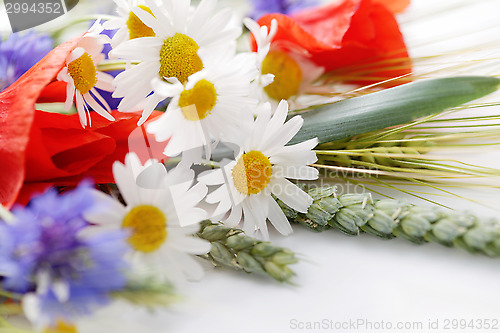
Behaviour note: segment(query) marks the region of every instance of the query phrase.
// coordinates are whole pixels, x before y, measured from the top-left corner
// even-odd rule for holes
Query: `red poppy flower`
[[[56,48],[35,65],[15,82],[0,94],[0,203],[9,206],[13,203],[23,183],[24,177],[25,150],[29,140],[29,134],[35,111],[34,105],[41,92],[54,78],[64,65],[65,59],[82,37],[78,37],[67,42]]]
[[[326,70],[340,77],[347,77],[346,81],[369,82],[378,81],[407,74],[411,72],[411,65],[403,38],[393,13],[377,0],[344,0],[325,6],[306,9],[290,16],[279,14],[271,14],[263,16],[258,23],[270,27],[271,21],[276,18],[278,25],[278,31],[273,41],[275,47],[294,48],[307,51],[312,61]]]
[[[26,203],[34,192],[40,192],[50,186],[76,186],[83,178],[91,178],[97,183],[113,183],[112,164],[117,160],[123,162],[126,154],[130,151],[135,152],[140,158],[143,163],[151,157],[160,160],[165,157],[162,153],[167,143],[159,143],[154,140],[154,136],[145,132],[146,123],[138,128],[136,124],[141,116],[141,112],[129,113],[111,112],[116,120],[111,122],[101,117],[95,117],[92,122],[92,127],[86,129],[82,128],[77,114],[69,115],[39,111],[35,111],[35,116],[29,137],[29,141],[25,153],[25,177],[23,186],[17,202]],[[150,121],[159,116],[162,112],[153,112]]]

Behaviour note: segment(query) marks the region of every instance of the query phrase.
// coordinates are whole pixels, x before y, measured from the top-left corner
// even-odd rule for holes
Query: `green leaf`
[[[410,122],[417,118],[438,113],[450,108],[455,107],[494,92],[500,84],[500,79],[480,76],[465,76],[436,79],[422,80],[362,96],[341,101],[315,109],[304,114],[304,126],[290,142],[290,144],[298,143],[318,136],[319,144],[347,138],[364,133]]]

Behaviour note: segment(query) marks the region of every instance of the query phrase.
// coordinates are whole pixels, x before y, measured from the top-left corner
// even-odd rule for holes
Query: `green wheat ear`
[[[423,156],[420,155],[429,152],[436,143],[425,138],[433,139],[432,135],[422,135],[418,136],[401,132],[386,135],[381,139],[375,140],[371,139],[375,133],[368,133],[344,140],[323,144],[316,148],[316,152],[318,156],[318,160],[317,164],[324,165],[337,165],[349,167],[356,166],[362,162],[380,166],[394,166],[416,168],[425,168],[425,166],[421,166],[410,163]]]
[[[226,227],[220,224],[204,221],[198,234],[200,238],[210,241],[212,245],[211,251],[206,255],[202,255],[201,257],[211,261],[214,265],[230,267],[250,273],[259,273],[267,275],[281,282],[289,282],[295,273],[287,266],[298,262],[298,260],[292,251],[281,247],[276,246],[268,242],[264,242],[248,236],[240,229]]]
[[[357,235],[363,232],[372,234],[385,239],[401,237],[417,244],[422,244],[428,242],[435,242],[450,247],[456,247],[464,249],[471,253],[481,253],[493,257],[500,256],[500,222],[493,219],[481,219],[466,212],[449,211],[433,207],[424,207],[412,205],[404,201],[388,199],[378,200],[373,200],[370,193],[360,194],[345,194],[337,197],[335,187],[321,187],[307,190],[314,200],[307,213],[299,213],[288,207],[278,200],[279,204],[290,221],[302,224],[313,230],[318,231],[334,228],[350,235]]]

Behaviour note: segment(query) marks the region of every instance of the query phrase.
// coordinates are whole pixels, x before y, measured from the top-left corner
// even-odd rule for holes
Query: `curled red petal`
[[[35,110],[34,105],[43,89],[52,81],[65,64],[65,59],[74,48],[82,37],[77,37],[59,46],[53,50],[4,91],[0,93],[0,203],[10,208],[16,197],[24,181],[25,150],[28,143],[30,130],[33,120]]]
[[[142,131],[140,127],[136,125],[141,116],[141,112],[123,113],[116,111],[111,112],[116,121],[111,122],[101,117],[92,117],[92,126],[86,129],[82,128],[77,114],[67,115],[40,111],[36,111],[30,135],[30,140],[26,150],[26,178],[17,202],[25,205],[31,196],[49,186],[76,186],[82,179],[90,178],[97,183],[113,183],[112,164],[116,161],[124,162],[125,156],[130,151],[135,152],[141,159],[142,163],[151,158],[159,160],[165,159],[163,152],[167,142],[156,142],[153,135]],[[144,126],[163,113],[155,110]]]

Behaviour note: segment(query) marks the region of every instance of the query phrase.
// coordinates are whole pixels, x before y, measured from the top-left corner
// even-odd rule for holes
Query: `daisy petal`
[[[115,162],[113,165],[113,174],[117,185],[127,205],[135,205],[140,203],[140,201],[137,189],[137,185],[132,173],[126,166],[119,162]]]
[[[273,225],[281,234],[286,236],[291,234],[293,231],[291,226],[288,220],[276,201],[270,196],[268,201],[269,207],[269,217],[268,217],[270,221]]]
[[[177,255],[178,256],[177,261],[182,263],[181,264],[182,270],[188,279],[192,280],[197,281],[202,279],[204,275],[204,271],[201,265],[192,257],[184,253],[179,252]]]
[[[172,237],[172,239],[169,239],[169,246],[177,250],[185,253],[199,255],[208,253],[211,249],[211,245],[208,241],[201,239],[193,237]]]
[[[288,180],[283,178],[277,178],[272,180],[273,184],[270,184],[273,194],[281,200],[288,206],[293,209],[303,213],[306,213],[313,200],[309,195],[294,184]]]
[[[290,165],[283,166],[273,166],[273,174],[277,177],[282,177],[294,179],[309,180],[314,180],[318,178],[319,171],[316,168],[303,165],[298,166]]]
[[[84,95],[83,94],[84,101],[97,113],[103,117],[108,120],[113,121],[115,120],[113,116],[108,113],[102,106],[98,104],[92,96],[88,93]]]
[[[110,55],[123,58],[130,59],[145,61],[154,61],[159,59],[160,52],[160,48],[163,43],[161,39],[156,37],[141,37],[143,38],[138,38],[127,41],[121,44],[111,51],[110,50]],[[139,54],[136,50],[140,47],[141,51]]]
[[[237,226],[241,221],[242,215],[242,211],[241,209],[233,208],[231,211],[231,212],[227,219],[224,220],[224,224],[232,228]]]
[[[65,103],[65,110],[69,110],[73,104],[73,102],[75,95],[75,86],[73,82],[68,82],[66,89],[67,89],[66,93],[67,95]]]

